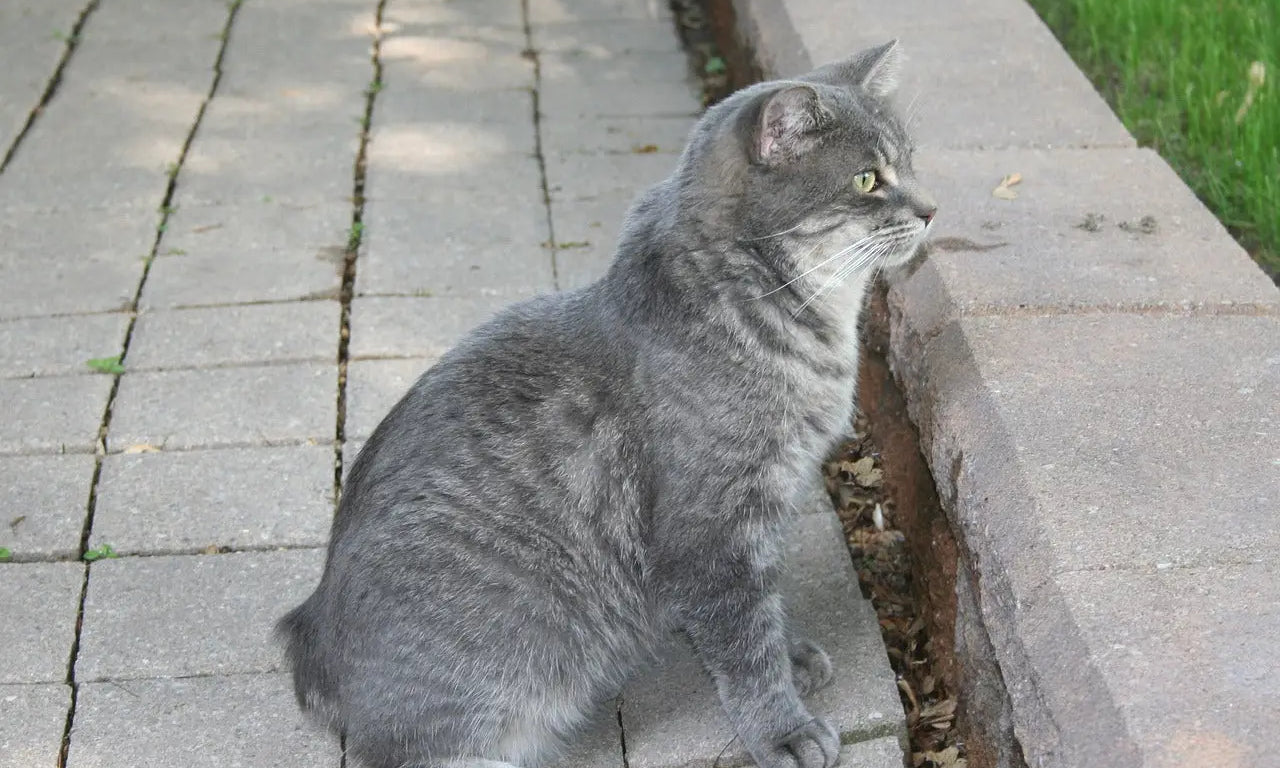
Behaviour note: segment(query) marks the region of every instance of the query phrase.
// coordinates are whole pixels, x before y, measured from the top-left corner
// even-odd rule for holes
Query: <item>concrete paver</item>
[[[346,438],[351,439],[361,439],[369,437],[383,417],[430,365],[435,362],[435,358],[408,358],[402,359],[368,360],[353,360],[348,367]]]
[[[133,373],[123,376],[114,406],[108,445],[112,451],[142,445],[177,449],[233,445],[263,445],[311,441],[319,443],[332,441],[336,416],[335,398],[337,374],[335,364],[308,363],[271,366]]]
[[[318,578],[323,560],[323,550],[307,550],[122,558],[96,561],[91,567],[76,674],[79,682],[144,678],[279,672],[284,657],[272,638],[273,622],[308,595]]]
[[[0,683],[37,683],[65,681],[76,629],[76,620],[84,574],[84,566],[78,563],[0,563],[0,604],[0,650]]]
[[[337,333],[341,306],[336,300],[145,312],[139,315],[134,330],[127,362],[130,370],[165,369],[323,360],[330,361],[337,359]]]
[[[67,376],[32,379],[0,379],[0,402],[9,404],[12,409],[0,425],[0,453],[88,452],[94,448],[113,380],[109,375],[98,374],[86,376]]]
[[[64,684],[42,684],[38,685],[0,685],[0,768],[24,768],[57,764],[66,724],[67,712],[71,704],[71,688]]]
[[[0,547],[8,548],[15,559],[52,558],[72,559],[78,556],[81,538],[95,466],[95,458],[90,454],[0,456],[0,496],[4,499],[3,510],[0,514]]]
[[[351,334],[349,352],[350,358],[408,357],[439,358],[469,331],[487,320],[511,302],[502,297],[490,296],[464,297],[440,296],[436,297],[382,297],[356,298],[351,305]]]
[[[327,737],[299,713],[286,675],[239,675],[235,676],[173,680],[140,680],[83,684],[80,689],[67,764],[70,768],[130,768],[147,765],[168,765],[198,768],[304,765],[319,768],[338,768],[341,756],[335,739]]]
[[[588,119],[553,119],[545,111],[542,125],[543,145],[553,152],[579,152],[587,154],[649,154],[654,153],[673,156],[681,152],[694,121],[689,117],[595,117]]]
[[[575,52],[591,55],[610,55],[644,53],[681,53],[681,44],[675,33],[673,24],[644,19],[610,18],[597,18],[532,26],[533,45],[540,51],[559,54]]]
[[[523,24],[523,13],[519,0],[472,0],[466,3],[452,2],[417,2],[409,4],[389,3],[384,11],[384,25],[391,34],[395,34],[405,27],[411,25],[443,27],[439,32],[444,40],[471,39],[474,35],[478,25],[497,25],[520,28]]]
[[[324,546],[333,512],[333,449],[328,445],[244,448],[110,455],[103,460],[90,547],[109,542],[119,553],[190,553],[212,547],[246,548]]]
[[[813,695],[807,703],[812,713],[825,717],[847,743],[906,733],[904,718],[872,608],[862,599],[840,526],[833,513],[805,515],[797,520],[786,544],[787,573],[782,590],[789,617],[799,634],[821,645],[830,656],[835,674],[834,684]],[[673,768],[686,765],[713,765],[738,766],[750,764],[720,708],[714,686],[688,650],[680,646],[671,653],[659,673],[640,680],[624,693],[622,714],[627,740],[628,765],[638,768]],[[900,751],[891,762],[874,764],[879,768],[901,763]]]
[[[1167,306],[1172,307],[1243,304],[1280,304],[1275,287],[1226,235],[1220,223],[1200,205],[1163,160],[1149,150],[1027,150],[930,152],[915,163],[927,177],[944,213],[939,216],[928,271],[897,288],[901,301],[919,306],[934,302],[940,293],[959,303],[957,310]],[[1023,174],[1016,200],[998,200],[990,192],[1004,175],[1015,172]],[[1105,193],[1082,198],[1073,187],[1079,178],[1108,178]]]
[[[671,15],[668,4],[659,0],[529,0],[529,13],[531,24],[540,25],[595,20],[644,20],[660,23],[671,23]]]
[[[474,93],[483,91],[533,89],[535,76],[534,62],[520,54],[525,47],[524,33],[518,22],[500,27],[454,27],[425,26],[411,21],[397,22],[397,16],[417,17],[422,9],[404,10],[391,4],[384,15],[385,36],[381,43],[380,58],[383,63],[383,80],[387,87],[395,89],[422,89],[424,93],[441,92]],[[445,11],[461,7],[457,4],[443,4],[435,7]]]
[[[0,375],[10,379],[54,375],[89,374],[93,371],[85,364],[88,359],[116,356],[120,354],[129,318],[124,313],[38,318],[24,318],[0,322]]]
[[[27,121],[30,113],[38,104],[50,78],[65,50],[65,40],[86,5],[85,0],[16,0],[0,6],[0,49],[6,52],[6,75],[0,82],[0,158],[8,150]]]

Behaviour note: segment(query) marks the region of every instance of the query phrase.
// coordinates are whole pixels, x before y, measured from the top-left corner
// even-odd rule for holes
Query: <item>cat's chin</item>
[[[890,285],[904,281],[912,276],[919,268],[927,258],[929,249],[926,243],[922,239],[909,253],[892,264],[884,266],[881,270],[881,274],[885,282]]]

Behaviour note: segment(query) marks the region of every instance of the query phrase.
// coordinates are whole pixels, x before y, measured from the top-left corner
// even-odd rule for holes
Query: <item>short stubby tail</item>
[[[295,694],[300,707],[335,728],[340,728],[336,705],[336,682],[327,667],[322,649],[322,643],[312,604],[313,596],[284,616],[276,626],[276,634],[283,641],[288,662],[292,672]]]

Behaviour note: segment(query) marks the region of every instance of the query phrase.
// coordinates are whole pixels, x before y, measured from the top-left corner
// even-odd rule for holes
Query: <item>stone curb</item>
[[[967,0],[945,8],[919,0],[732,0],[737,36],[768,77],[788,76],[891,37],[902,37],[910,69],[923,61],[931,70],[904,73],[904,91],[937,74],[947,88],[919,110],[921,182],[941,176],[939,246],[916,276],[890,290],[890,363],[904,393],[960,554],[954,599],[962,715],[968,715],[972,767],[1261,765],[1277,754],[1280,708],[1261,693],[1280,684],[1280,669],[1258,661],[1274,657],[1280,629],[1275,510],[1280,494],[1280,441],[1274,404],[1280,401],[1280,294],[1160,159],[1135,144],[1023,0]],[[1019,200],[1003,204],[989,196],[1000,174],[1029,171]],[[1095,213],[1145,208],[1157,213],[1160,226],[1140,237],[1132,222]]]

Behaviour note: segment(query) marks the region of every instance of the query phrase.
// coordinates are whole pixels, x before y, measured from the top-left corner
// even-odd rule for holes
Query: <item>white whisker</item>
[[[792,227],[782,231],[763,236],[751,238],[743,238],[744,241],[749,242],[763,240],[781,236],[798,230],[802,226],[804,222],[802,221]]]
[[[821,262],[803,273],[789,280],[776,288],[758,296],[747,299],[747,301],[756,300],[764,298],[778,292],[822,267],[872,239],[872,236],[867,236],[844,248],[832,256],[825,259]],[[816,246],[806,254],[805,258],[812,254],[820,246]]]
[[[791,314],[793,318],[798,316],[807,306],[826,292],[828,288],[839,283],[851,273],[861,268],[887,254],[892,245],[892,242],[876,241],[869,249],[861,251],[850,257],[808,298]]]

